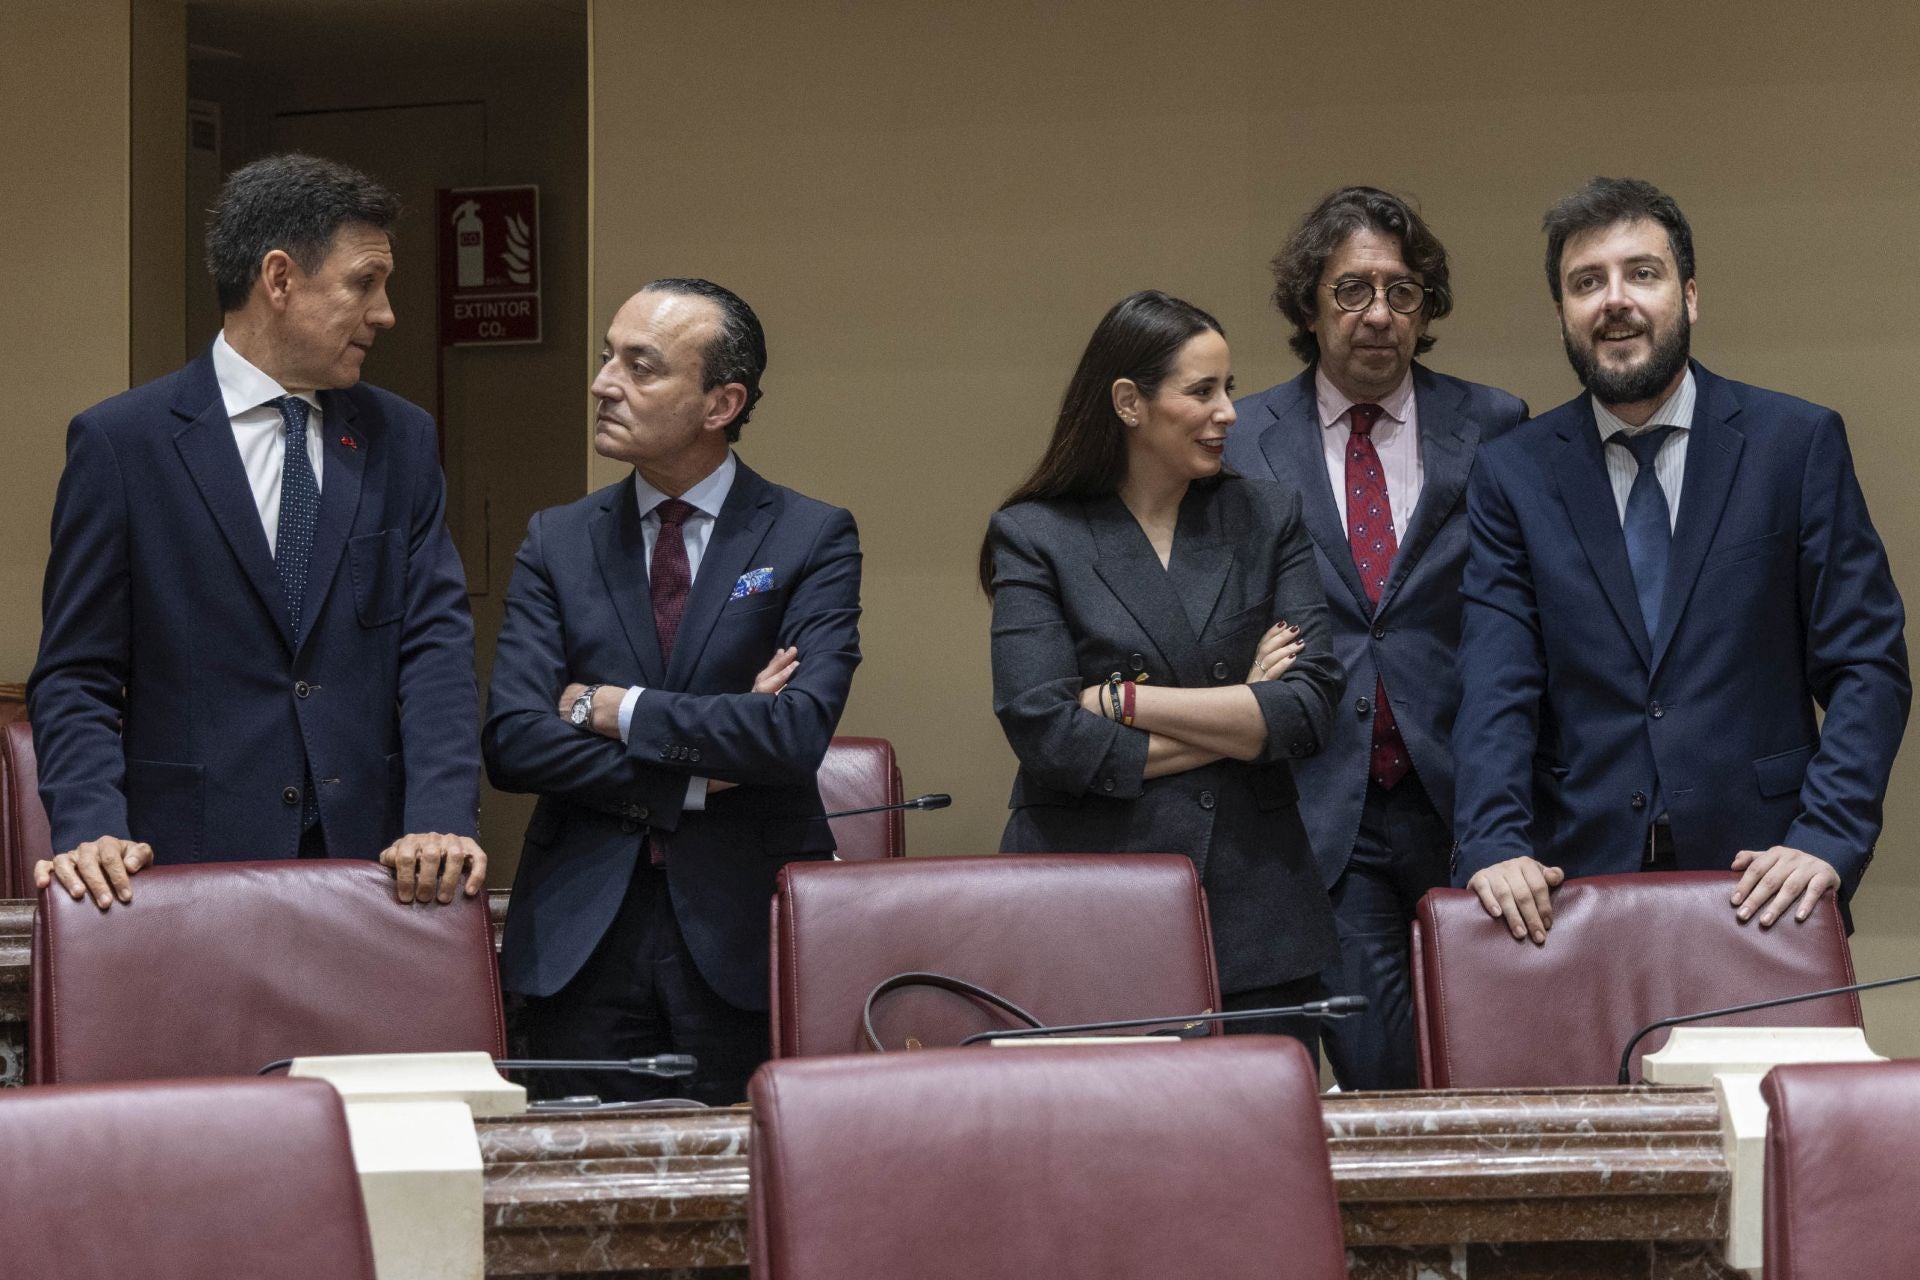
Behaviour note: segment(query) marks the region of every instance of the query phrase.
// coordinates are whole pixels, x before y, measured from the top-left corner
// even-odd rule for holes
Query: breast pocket
[[[398,529],[378,532],[349,539],[347,551],[357,616],[364,627],[377,627],[399,622],[404,612],[406,566],[404,533]]]

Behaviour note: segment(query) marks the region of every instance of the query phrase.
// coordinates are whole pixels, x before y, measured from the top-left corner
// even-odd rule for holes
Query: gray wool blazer
[[[1290,761],[1319,751],[1345,683],[1333,651],[1327,609],[1297,497],[1272,484],[1227,473],[1192,485],[1181,507],[1168,568],[1163,569],[1145,534],[1119,498],[1024,502],[996,513],[989,526],[993,589],[992,654],[996,713],[1019,761],[1001,852],[1181,852],[1194,859],[1206,890],[1222,992],[1236,993],[1305,977],[1323,969],[1337,949],[1331,907],[1304,830]],[[1178,688],[1243,683],[1263,631],[1280,619],[1301,627],[1306,647],[1282,678],[1250,685],[1268,722],[1267,746],[1253,762],[1223,760],[1183,773],[1145,780],[1148,735],[1086,711],[1077,704],[1081,690],[1116,673]]]

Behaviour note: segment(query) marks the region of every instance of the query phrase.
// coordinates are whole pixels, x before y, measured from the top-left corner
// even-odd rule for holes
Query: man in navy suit
[[[573,503],[536,514],[518,554],[493,670],[483,750],[495,786],[541,795],[526,835],[501,954],[503,986],[526,997],[519,1026],[533,1054],[555,1058],[628,1058],[671,1052],[693,1054],[701,1069],[685,1092],[708,1103],[740,1102],[750,1073],[768,1057],[768,931],[774,876],[786,860],[829,857],[834,845],[815,780],[858,666],[860,550],[850,514],[760,478],[730,450],[758,399],[767,350],[759,320],[740,297],[704,279],[662,279],[644,286],[612,318],[591,392],[599,400],[594,449],[635,469],[628,478]],[[665,1087],[633,1078],[553,1072],[544,1085],[559,1092],[645,1098]]]
[[[1464,493],[1477,446],[1526,418],[1526,405],[1503,391],[1439,374],[1414,361],[1435,343],[1427,327],[1452,309],[1446,250],[1414,209],[1395,195],[1368,187],[1347,187],[1328,196],[1301,223],[1274,261],[1276,303],[1295,327],[1290,346],[1309,365],[1298,377],[1238,402],[1239,424],[1228,436],[1227,462],[1245,475],[1275,480],[1298,491],[1333,623],[1335,654],[1349,674],[1347,701],[1318,755],[1294,763],[1307,830],[1335,908],[1341,956],[1324,978],[1332,992],[1368,996],[1368,1011],[1326,1025],[1327,1054],[1343,1087],[1369,1089],[1412,1087],[1416,1080],[1408,968],[1409,924],[1421,895],[1446,881],[1455,770],[1448,740],[1459,700],[1454,656],[1460,628],[1459,583],[1466,550]]]
[[[224,313],[223,332],[186,368],[84,411],[73,420],[52,525],[40,649],[28,692],[41,786],[59,856],[35,869],[40,888],[57,879],[76,899],[90,895],[102,909],[131,897],[130,877],[151,863],[375,855],[395,870],[400,901],[446,901],[484,887],[485,855],[474,842],[479,771],[477,698],[464,574],[446,530],[435,426],[424,411],[358,380],[374,336],[395,322],[386,294],[395,198],[363,175],[323,160],[289,154],[252,163],[230,176],[207,230],[208,262]]]
[[[1843,909],[1873,855],[1889,773],[1904,730],[1911,694],[1901,601],[1855,474],[1842,420],[1833,410],[1719,377],[1689,359],[1689,330],[1699,314],[1691,230],[1675,202],[1644,181],[1598,178],[1547,212],[1547,273],[1569,359],[1587,392],[1483,450],[1468,498],[1473,543],[1465,579],[1464,705],[1456,726],[1459,842],[1454,876],[1520,939],[1544,944],[1552,919],[1550,891],[1566,876],[1667,868],[1739,870],[1729,909],[1768,928],[1789,912],[1803,921],[1823,893],[1838,889]]]

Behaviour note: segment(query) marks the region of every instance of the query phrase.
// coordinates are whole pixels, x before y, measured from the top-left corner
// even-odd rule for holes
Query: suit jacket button
[[[310,695],[313,687],[303,680],[297,682],[294,686],[294,692],[298,698],[305,699]]]
[[[1640,810],[1644,809],[1647,803],[1647,798],[1643,792],[1637,791],[1631,795],[1631,807],[1636,810]]]
[[[1115,790],[1116,785],[1114,779],[1109,777],[1103,780],[1102,785],[1103,791],[1109,793]]]
[[[638,820],[645,821],[650,820],[650,810],[644,806],[639,806],[633,816]]]
[[[1290,744],[1290,754],[1296,757],[1304,756],[1307,752],[1305,745],[1300,742],[1296,741]]]
[[[1387,633],[1385,626],[1376,626],[1373,630],[1372,634],[1374,639],[1384,639]]]
[[[636,817],[639,806],[630,802],[622,805],[620,811],[623,817],[628,818]]]
[[[283,803],[289,806],[298,806],[301,801],[301,793],[299,787],[289,786],[283,790],[282,797]]]
[[[689,753],[689,759],[696,763],[700,761],[701,757],[701,751],[697,748],[692,748]]]
[[[1652,718],[1658,719],[1663,717],[1664,713],[1664,709],[1659,701],[1655,700],[1650,704],[1649,713]]]
[[[1203,790],[1199,796],[1199,801],[1200,807],[1204,810],[1212,810],[1216,804],[1214,793],[1210,790]]]
[[[1136,652],[1129,656],[1128,663],[1131,670],[1136,673],[1140,673],[1145,671],[1145,662],[1142,654]]]
[[[1371,711],[1371,704],[1369,699],[1365,697],[1360,697],[1355,704],[1355,710],[1357,715],[1363,717],[1367,716]]]
[[[620,828],[623,833],[630,834],[637,833],[640,824],[628,818],[621,821]]]
[[[1215,680],[1224,680],[1228,677],[1229,670],[1227,666],[1224,662],[1216,662],[1212,668],[1212,675]]]

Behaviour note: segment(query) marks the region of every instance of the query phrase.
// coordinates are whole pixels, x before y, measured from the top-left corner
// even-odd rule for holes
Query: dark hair
[[[287,253],[304,272],[316,272],[325,260],[342,225],[362,224],[385,232],[399,216],[400,204],[393,192],[359,172],[335,162],[301,154],[286,154],[259,159],[236,170],[227,178],[206,229],[206,261],[223,313],[244,307],[266,255],[277,248]]]
[[[1665,228],[1682,284],[1695,277],[1695,260],[1690,226],[1675,201],[1650,183],[1636,179],[1595,177],[1584,187],[1555,203],[1543,217],[1542,228],[1548,236],[1545,264],[1552,299],[1558,304],[1562,299],[1560,267],[1566,242],[1578,233],[1645,218]]]
[[[745,404],[725,428],[727,440],[735,443],[761,395],[760,380],[768,361],[763,327],[751,307],[737,295],[722,286],[702,278],[660,278],[643,285],[640,291],[699,297],[714,303],[721,317],[720,331],[703,354],[702,388],[707,391],[731,383],[741,383],[746,391]]]
[[[1320,279],[1329,260],[1352,235],[1365,229],[1398,238],[1402,259],[1428,289],[1424,314],[1430,322],[1447,316],[1453,304],[1447,255],[1440,241],[1409,202],[1391,193],[1367,186],[1348,186],[1327,195],[1296,228],[1270,264],[1274,279],[1273,303],[1295,326],[1288,345],[1302,360],[1311,363],[1319,357],[1319,343],[1310,328],[1320,314]],[[1426,353],[1436,342],[1431,333],[1423,333],[1416,342],[1415,355]]]
[[[1206,311],[1159,291],[1147,290],[1128,295],[1110,309],[1096,327],[1065,392],[1050,441],[1036,469],[1000,504],[1000,510],[1022,502],[1059,498],[1093,499],[1116,493],[1126,471],[1126,431],[1112,404],[1112,385],[1120,379],[1132,380],[1144,397],[1152,398],[1168,375],[1179,351],[1191,339],[1206,330],[1225,336],[1221,324]],[[981,588],[991,597],[991,551],[984,539],[978,556]]]

